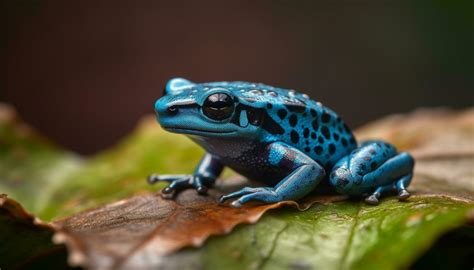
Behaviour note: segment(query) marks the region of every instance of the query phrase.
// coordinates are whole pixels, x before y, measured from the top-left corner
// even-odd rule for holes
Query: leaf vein
[[[344,267],[346,264],[346,263],[350,249],[352,245],[353,240],[356,230],[357,224],[358,226],[359,216],[360,214],[362,209],[361,205],[359,202],[357,212],[354,217],[354,222],[350,230],[349,237],[346,245],[343,252],[338,269],[344,269]]]
[[[269,252],[268,255],[264,256],[261,261],[257,267],[258,270],[263,269],[263,268],[272,256],[276,247],[277,242],[280,236],[288,227],[289,226],[287,222],[284,227],[276,233],[274,238],[271,244],[271,247]]]

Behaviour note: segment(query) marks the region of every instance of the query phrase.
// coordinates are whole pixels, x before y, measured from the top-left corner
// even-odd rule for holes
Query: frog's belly
[[[243,176],[251,180],[264,183],[265,185],[272,186],[276,185],[280,181],[289,174],[291,173],[284,168],[275,166],[270,164],[267,160],[262,160],[258,157],[254,156],[255,157],[248,157],[245,159],[250,159],[250,162],[246,163],[234,162],[226,162],[226,160],[222,161],[224,164]]]
[[[263,183],[269,186],[276,184],[290,173],[287,168],[275,166],[269,163],[267,145],[255,141],[233,140],[217,140],[210,138],[191,138],[204,148],[209,153],[216,157],[226,166],[231,168],[246,178]]]

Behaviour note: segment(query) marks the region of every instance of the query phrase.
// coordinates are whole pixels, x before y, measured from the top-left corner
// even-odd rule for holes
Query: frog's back
[[[294,147],[306,154],[326,168],[331,168],[339,159],[348,154],[356,147],[356,142],[354,137],[350,130],[340,117],[333,111],[320,103],[310,99],[307,95],[299,93],[293,90],[288,90],[274,87],[262,84],[253,84],[242,82],[233,82],[232,84],[236,89],[240,97],[253,106],[261,108],[266,111],[266,116],[272,119],[264,119],[263,129],[265,130],[262,140],[267,142],[276,141],[281,141]]]

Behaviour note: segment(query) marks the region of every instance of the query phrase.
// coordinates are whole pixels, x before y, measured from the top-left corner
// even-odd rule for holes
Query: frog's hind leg
[[[410,195],[406,189],[411,180],[414,163],[413,158],[407,153],[397,153],[395,148],[390,144],[380,141],[370,141],[364,143],[350,154],[337,162],[330,175],[330,183],[341,193],[354,196],[367,196],[365,201],[370,204],[378,204],[379,198],[384,194],[389,193],[395,190],[398,191],[398,196],[400,200],[406,200]]]
[[[363,181],[376,184],[380,182],[388,183],[387,185],[378,187],[376,189],[372,194],[372,195],[366,198],[366,203],[378,203],[374,198],[378,199],[383,194],[395,190],[398,192],[398,196],[401,201],[405,200],[411,195],[406,189],[411,182],[414,163],[413,158],[408,153],[404,152],[391,157],[387,160],[375,170],[363,176]]]

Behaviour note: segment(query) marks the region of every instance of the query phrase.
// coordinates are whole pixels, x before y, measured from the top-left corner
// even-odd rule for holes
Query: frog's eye
[[[203,105],[202,109],[204,114],[211,119],[216,120],[224,120],[228,118],[232,115],[234,108],[234,103],[231,96],[227,94],[223,93],[216,93],[207,97]]]

